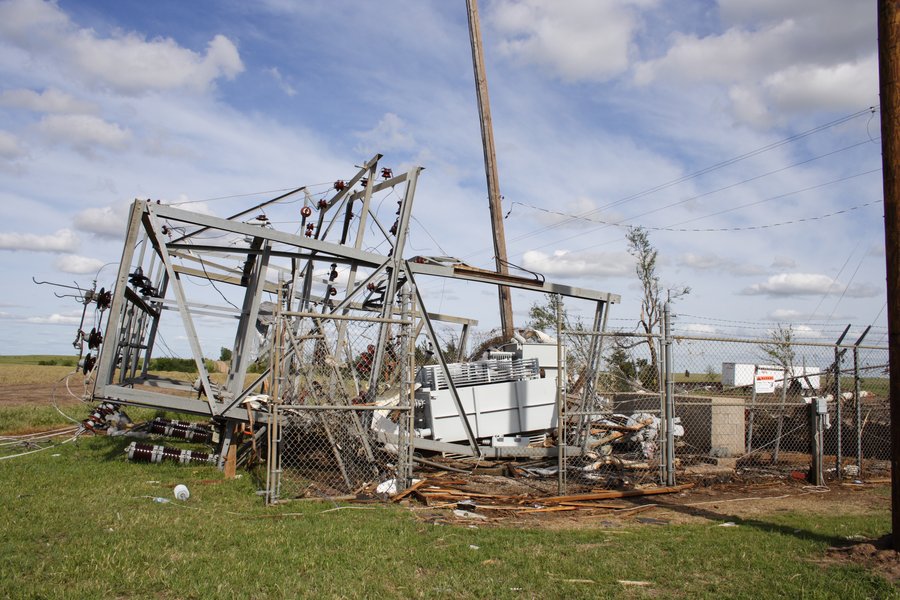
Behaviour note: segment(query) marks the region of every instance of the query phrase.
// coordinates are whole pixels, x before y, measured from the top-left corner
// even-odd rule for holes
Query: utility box
[[[557,422],[556,398],[557,384],[555,377],[540,377],[538,358],[507,360],[503,359],[451,364],[447,365],[461,401],[465,415],[476,438],[491,438],[545,430],[555,427]],[[450,442],[466,441],[465,425],[459,415],[451,391],[438,364],[421,367],[416,379],[421,386],[416,393],[416,405],[422,407],[421,419],[417,418],[417,428],[430,430],[432,439]]]

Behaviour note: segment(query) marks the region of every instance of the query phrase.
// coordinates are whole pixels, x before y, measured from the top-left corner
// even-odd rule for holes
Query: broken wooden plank
[[[563,506],[552,506],[548,507],[534,508],[524,509],[520,508],[517,512],[522,513],[539,513],[554,512],[571,511],[578,510],[577,507]]]
[[[589,508],[604,509],[615,510],[626,509],[630,507],[615,504],[591,502],[560,502],[559,505],[564,506],[573,506],[581,508]]]
[[[543,503],[562,503],[560,502],[599,500],[614,498],[620,498],[672,493],[691,488],[694,484],[684,484],[675,486],[635,490],[603,490],[590,493],[565,496],[558,496],[539,499]]]
[[[421,487],[429,483],[429,480],[426,478],[420,480],[399,493],[393,495],[391,499],[394,503],[406,497]]]

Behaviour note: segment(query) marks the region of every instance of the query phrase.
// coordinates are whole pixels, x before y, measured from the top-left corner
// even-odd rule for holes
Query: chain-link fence
[[[387,483],[384,493],[402,489],[412,482],[414,462],[428,464],[432,457],[493,456],[557,463],[560,493],[652,483],[669,484],[692,477],[741,475],[747,477],[800,472],[814,481],[840,477],[855,479],[889,469],[888,349],[874,346],[798,342],[788,339],[746,339],[592,331],[585,327],[563,327],[556,340],[538,337],[510,342],[486,340],[485,353],[465,361],[458,350],[452,356],[429,322],[413,311],[409,294],[402,318],[375,317],[371,312],[344,315],[304,313],[276,314],[268,363],[274,366],[269,380],[267,497],[272,500],[302,497],[339,497]]]
[[[394,478],[406,481],[411,477],[409,433],[411,429],[411,380],[410,324],[406,321],[358,315],[344,318],[340,316],[279,315],[270,360],[273,365],[269,394],[276,400],[269,405],[267,495],[270,500],[304,497],[332,497],[353,494],[374,483]]]
[[[560,337],[566,347],[577,347],[593,336],[600,339],[601,357],[588,390],[573,394],[582,383],[570,374],[579,361],[571,357],[567,385],[568,425],[586,454],[567,460],[569,483],[588,477],[657,479],[671,483],[673,479],[736,471],[743,476],[813,472],[816,468],[825,478],[873,476],[890,469],[888,350],[883,347],[802,342],[780,339],[741,339],[675,335],[671,336],[568,331]]]

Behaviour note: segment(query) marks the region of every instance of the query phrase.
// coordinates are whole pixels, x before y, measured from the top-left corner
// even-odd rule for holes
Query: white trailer
[[[741,387],[755,385],[756,393],[772,393],[781,388],[786,374],[789,386],[793,380],[798,381],[802,389],[807,390],[820,388],[820,377],[824,370],[819,367],[811,367],[795,366],[785,371],[782,367],[773,365],[761,365],[745,363],[722,362],[722,385],[728,387]]]

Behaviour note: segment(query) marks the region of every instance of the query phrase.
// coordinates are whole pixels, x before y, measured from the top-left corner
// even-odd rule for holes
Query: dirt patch
[[[431,501],[427,493],[404,499],[404,503],[422,520],[452,524],[557,529],[600,528],[610,530],[636,525],[659,526],[678,524],[715,524],[732,523],[738,526],[766,526],[766,517],[781,512],[829,515],[861,515],[890,511],[890,500],[883,483],[855,485],[833,482],[828,488],[815,488],[790,478],[760,483],[719,483],[709,486],[698,486],[672,493],[568,503],[564,506],[542,503],[541,496],[555,496],[555,482],[514,479],[497,476],[460,476],[456,474],[455,490],[471,492],[471,496],[437,497]]]
[[[866,541],[846,546],[829,548],[824,562],[834,564],[845,564],[860,565],[875,572],[894,584],[900,579],[900,552],[893,549],[891,535],[886,535],[876,540]]]
[[[0,406],[22,406],[26,405],[49,406],[55,402],[61,406],[79,404],[81,400],[69,394],[64,383],[60,382],[53,384],[40,384],[8,385],[0,386]],[[71,389],[72,393],[77,395],[82,392],[80,384],[72,384]]]

